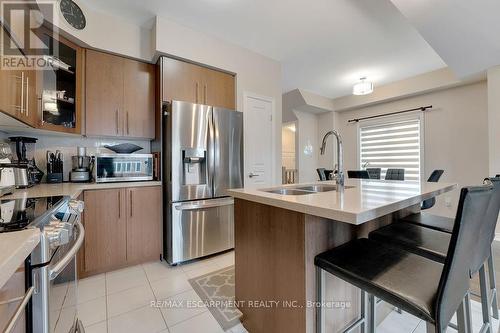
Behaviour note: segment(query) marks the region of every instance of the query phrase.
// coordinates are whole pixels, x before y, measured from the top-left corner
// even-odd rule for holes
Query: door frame
[[[246,127],[248,116],[248,98],[260,99],[260,100],[271,103],[271,130],[272,128],[271,135],[272,144],[271,155],[271,185],[277,184],[276,181],[276,128],[276,103],[275,98],[254,93],[253,92],[245,91],[243,95],[243,106],[244,128],[244,155],[246,151],[246,145],[248,132]],[[246,162],[246,158],[244,156],[244,185],[247,173],[248,174],[247,166]]]

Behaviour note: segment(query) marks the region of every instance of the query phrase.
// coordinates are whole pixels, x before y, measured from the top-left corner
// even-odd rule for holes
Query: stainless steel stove
[[[84,228],[80,221],[83,210],[83,202],[69,199],[70,197],[54,196],[37,198],[0,200],[0,232],[11,232],[31,228],[39,228],[41,232],[40,243],[31,254],[30,271],[31,284],[34,288],[31,303],[28,307],[27,330],[38,333],[65,332],[84,332],[83,326],[77,316],[76,306],[77,294],[76,255],[83,242],[84,236]]]

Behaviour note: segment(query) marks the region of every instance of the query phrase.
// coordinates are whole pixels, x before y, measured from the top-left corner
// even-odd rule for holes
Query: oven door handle
[[[83,244],[85,231],[83,226],[78,218],[75,222],[75,226],[78,233],[78,237],[75,243],[62,259],[57,262],[49,271],[49,279],[52,280],[56,278],[64,269],[68,264],[76,255],[82,244]]]

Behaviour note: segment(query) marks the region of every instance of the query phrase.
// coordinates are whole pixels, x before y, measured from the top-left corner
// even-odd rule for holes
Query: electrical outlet
[[[451,208],[452,204],[451,197],[447,196],[445,196],[445,206],[449,208],[450,206]]]

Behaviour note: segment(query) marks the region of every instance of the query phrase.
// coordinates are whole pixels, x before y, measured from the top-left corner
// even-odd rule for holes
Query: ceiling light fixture
[[[368,81],[366,81],[366,77],[360,77],[360,82],[356,83],[353,87],[353,95],[364,95],[371,94],[374,90],[374,86],[372,82]]]

